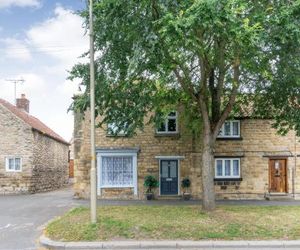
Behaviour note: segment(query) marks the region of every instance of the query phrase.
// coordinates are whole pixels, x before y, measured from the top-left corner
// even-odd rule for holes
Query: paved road
[[[71,208],[80,205],[88,205],[88,200],[74,200],[72,194],[73,194],[71,188],[61,190],[52,192],[30,195],[0,196],[0,250],[31,250],[36,249],[36,241],[42,232],[43,226],[46,222],[55,217],[62,214]],[[105,201],[98,201],[98,205],[193,205],[200,204],[200,201],[125,201],[107,200]],[[287,201],[283,202],[269,201],[222,201],[217,204],[244,205],[285,205],[289,206],[293,205],[300,206],[300,201]]]
[[[0,250],[7,250],[18,249],[22,250],[37,249],[36,242],[42,231],[43,225],[48,221],[54,217],[62,214],[70,208],[81,204],[84,201],[77,201],[72,199],[72,193],[70,188],[52,192],[29,195],[0,196]]]

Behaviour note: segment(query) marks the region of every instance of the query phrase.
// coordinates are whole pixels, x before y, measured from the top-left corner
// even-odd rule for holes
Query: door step
[[[267,200],[274,201],[289,201],[294,200],[294,199],[291,194],[285,193],[268,193],[265,195],[265,199]]]
[[[182,196],[180,195],[159,195],[158,197],[157,195],[157,200],[181,200],[182,198]]]

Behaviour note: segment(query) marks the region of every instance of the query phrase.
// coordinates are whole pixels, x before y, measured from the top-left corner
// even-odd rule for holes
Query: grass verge
[[[220,206],[213,212],[203,212],[198,206],[104,206],[97,209],[98,221],[96,224],[91,224],[89,214],[90,210],[88,208],[80,207],[71,210],[61,217],[51,222],[47,227],[45,232],[47,236],[54,240],[67,241],[86,241],[109,240],[123,240],[127,239],[142,240],[149,240],[153,239],[160,240],[166,239],[173,240],[177,239],[186,240],[202,240],[206,239],[233,240],[254,240],[283,239],[287,240],[300,239],[300,207],[260,206]]]

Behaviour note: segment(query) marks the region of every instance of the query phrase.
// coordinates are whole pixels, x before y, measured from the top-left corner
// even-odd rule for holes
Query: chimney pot
[[[17,105],[16,103],[17,108],[26,112],[29,113],[29,105],[30,101],[27,99],[25,94],[21,94],[21,98],[17,98]]]

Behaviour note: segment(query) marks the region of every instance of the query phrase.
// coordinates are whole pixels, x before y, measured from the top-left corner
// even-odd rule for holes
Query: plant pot
[[[183,196],[183,200],[190,200],[191,198],[191,194],[189,193],[183,193],[182,198]]]
[[[154,194],[152,193],[147,193],[146,195],[146,199],[149,200],[153,200],[154,198]]]

